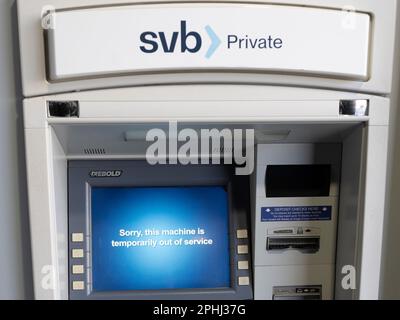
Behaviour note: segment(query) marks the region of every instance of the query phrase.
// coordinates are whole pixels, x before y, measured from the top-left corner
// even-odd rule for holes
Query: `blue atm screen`
[[[91,191],[92,265],[92,273],[93,291],[105,291],[156,290],[178,289],[223,288],[230,287],[229,222],[228,197],[226,190],[221,186],[210,187],[134,187],[130,188],[110,187],[93,187]]]

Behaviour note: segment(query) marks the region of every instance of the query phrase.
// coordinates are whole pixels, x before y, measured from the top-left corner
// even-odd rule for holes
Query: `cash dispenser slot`
[[[278,287],[278,286],[273,288],[273,300],[322,300],[322,286],[288,286]]]

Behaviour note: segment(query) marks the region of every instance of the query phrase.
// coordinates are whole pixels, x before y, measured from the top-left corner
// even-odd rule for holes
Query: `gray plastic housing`
[[[249,205],[249,181],[248,177],[234,175],[234,167],[222,165],[160,165],[152,166],[144,161],[70,161],[68,166],[69,192],[69,300],[91,300],[102,299],[111,300],[115,299],[138,300],[245,300],[253,299],[251,269],[251,261],[250,248],[247,254],[238,254],[237,249],[240,245],[250,245],[250,236],[246,239],[237,239],[237,230],[249,229]],[[172,290],[131,291],[118,292],[93,292],[91,282],[91,242],[90,191],[91,187],[110,187],[195,186],[213,186],[211,185],[226,186],[228,191],[229,203],[229,212],[231,284],[231,288]],[[84,274],[77,275],[72,273],[72,267],[77,263],[85,266]],[[72,242],[72,233],[84,233],[84,243],[79,243]],[[72,249],[84,249],[84,257],[80,259],[72,258]],[[85,285],[85,290],[73,290],[72,285],[73,281],[83,281]],[[249,269],[243,270],[238,268],[238,261],[249,261]],[[249,285],[239,285],[238,281],[239,277],[250,277]],[[109,176],[102,176],[99,172],[110,172]],[[206,262],[203,267],[207,268]]]

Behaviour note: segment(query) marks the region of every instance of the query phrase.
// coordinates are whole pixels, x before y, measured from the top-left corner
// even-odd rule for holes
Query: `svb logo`
[[[140,40],[143,45],[140,46],[140,50],[144,53],[149,53],[149,54],[157,52],[161,50],[165,53],[173,53],[178,50],[182,53],[196,53],[200,51],[203,44],[203,40],[201,34],[195,31],[188,31],[187,26],[187,22],[184,20],[180,22],[180,30],[172,33],[172,35],[168,35],[162,31],[158,32],[148,31],[141,33]],[[206,26],[205,29],[211,41],[211,44],[205,56],[208,60],[212,56],[221,44],[221,41],[214,31],[210,26]]]

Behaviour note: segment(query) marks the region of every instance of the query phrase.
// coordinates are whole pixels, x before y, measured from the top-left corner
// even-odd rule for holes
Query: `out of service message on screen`
[[[206,237],[206,230],[201,228],[193,229],[180,228],[176,229],[160,229],[128,230],[120,229],[118,235],[119,238],[124,238],[127,240],[111,240],[111,246],[114,247],[125,248],[146,247],[150,247],[154,248],[158,247],[181,246],[205,246],[213,244],[213,239]]]
[[[195,186],[193,187],[96,187],[91,190],[92,267],[93,289],[98,292],[147,290],[221,288],[229,288],[231,284],[230,265],[230,248],[228,195],[224,186]]]

